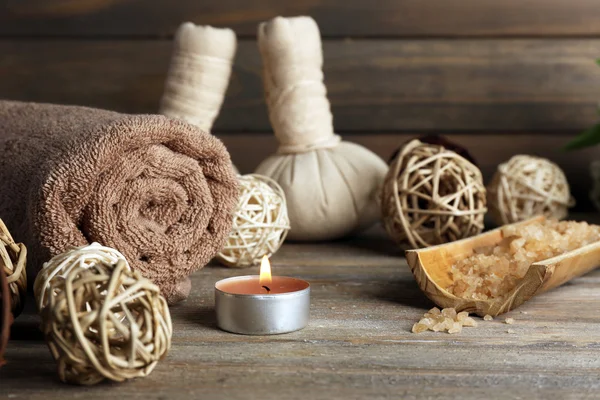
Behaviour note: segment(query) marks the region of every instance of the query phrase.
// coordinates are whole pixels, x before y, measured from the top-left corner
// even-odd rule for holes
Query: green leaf
[[[583,132],[570,142],[563,148],[566,150],[573,150],[591,146],[595,145],[600,143],[600,123]]]

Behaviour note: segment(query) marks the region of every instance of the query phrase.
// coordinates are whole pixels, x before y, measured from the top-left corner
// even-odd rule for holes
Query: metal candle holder
[[[266,294],[239,294],[228,292],[225,288],[247,284],[251,281],[258,281],[259,277],[255,275],[229,278],[218,281],[215,285],[215,303],[217,322],[220,329],[234,333],[250,335],[267,335],[287,333],[302,329],[308,324],[310,305],[310,286],[308,282],[299,279],[288,277],[274,277],[282,287],[291,287],[290,291]]]

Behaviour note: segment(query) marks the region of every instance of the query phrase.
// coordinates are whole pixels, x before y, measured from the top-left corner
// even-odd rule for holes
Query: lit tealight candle
[[[310,284],[304,280],[288,277],[272,276],[269,260],[265,255],[261,261],[260,275],[234,277],[218,281],[215,285],[215,305],[218,325],[221,329],[235,333],[257,335],[277,334],[291,332],[304,328],[307,324],[309,319],[310,297]]]

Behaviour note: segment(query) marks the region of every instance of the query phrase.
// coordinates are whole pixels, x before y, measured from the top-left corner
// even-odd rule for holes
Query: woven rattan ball
[[[217,256],[217,260],[228,267],[245,267],[258,264],[264,255],[269,257],[280,248],[290,228],[285,195],[281,187],[273,179],[257,174],[239,176],[239,187],[240,195],[233,221],[233,227],[226,244]]]
[[[19,315],[23,308],[27,289],[27,281],[26,266],[27,250],[24,244],[20,243],[15,243],[10,233],[1,219],[0,221],[0,258],[2,259],[3,269],[7,279],[10,296],[11,305],[10,309],[15,318]]]
[[[563,172],[555,163],[543,158],[526,155],[516,155],[507,162],[500,165],[488,187],[488,202],[491,216],[496,224],[500,225],[522,221],[537,215],[544,215],[548,217],[559,219],[565,218],[568,214],[568,208],[573,206],[575,202],[570,193],[569,185]]]
[[[48,303],[42,311],[42,329],[51,352],[58,364],[59,377],[63,382],[87,385],[95,384],[105,379],[119,382],[129,379],[148,375],[169,350],[171,342],[172,326],[168,306],[158,287],[139,273],[130,270],[125,261],[119,260],[116,265],[101,262],[87,268],[75,267],[62,279],[53,282],[53,295],[48,297]]]
[[[389,235],[404,248],[421,248],[453,241],[480,233],[484,226],[483,220],[486,209],[486,196],[481,173],[477,167],[458,154],[439,145],[421,143],[418,139],[405,144],[392,162],[383,184],[381,203],[383,223]]]
[[[110,247],[103,246],[95,242],[89,245],[78,247],[74,247],[54,257],[49,261],[44,264],[42,269],[36,277],[34,284],[34,293],[36,300],[38,310],[42,310],[47,303],[52,288],[55,287],[58,280],[64,280],[71,270],[77,268],[89,268],[99,263],[103,263],[109,265],[114,265],[120,260],[125,261],[128,269],[130,268],[124,256],[118,251]]]

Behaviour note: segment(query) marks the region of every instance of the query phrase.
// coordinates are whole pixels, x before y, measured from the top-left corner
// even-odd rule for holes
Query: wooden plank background
[[[311,15],[318,21],[325,36],[334,37],[359,36],[369,37],[396,36],[420,37],[441,36],[463,37],[476,36],[494,37],[501,36],[590,36],[600,34],[600,3],[595,0],[396,0],[204,0],[1,0],[0,4],[0,35],[27,35],[93,36],[102,35],[135,36],[167,36],[173,33],[181,21],[190,20],[204,24],[228,26],[244,36],[255,36],[256,24],[277,15]]]
[[[597,105],[600,100],[600,70],[593,61],[600,56],[600,3],[596,0],[506,0],[502,2],[486,0],[305,0],[291,1],[259,0],[251,2],[236,0],[179,1],[151,0],[0,0],[0,98],[87,105],[134,113],[151,113],[157,110],[169,62],[173,32],[181,21],[233,27],[240,38],[231,84],[214,132],[225,141],[242,172],[249,172],[276,147],[264,103],[260,73],[261,63],[255,40],[256,24],[277,15],[312,14],[320,25],[324,37],[325,76],[337,131],[349,140],[362,143],[386,159],[399,142],[423,133],[445,133],[463,144],[481,159],[484,175],[488,180],[497,164],[518,153],[532,153],[551,158],[565,169],[581,210],[590,209],[588,163],[600,154],[595,150],[565,154],[559,148],[576,134],[598,120]]]
[[[337,131],[404,131],[425,130],[448,131],[551,131],[581,129],[596,121],[597,104],[600,99],[600,69],[593,61],[600,53],[600,40],[476,40],[327,40],[324,45],[326,81]],[[0,87],[1,96],[14,99],[83,104],[135,113],[156,113],[170,59],[171,42],[148,40],[91,40],[0,40],[0,69],[5,74]],[[215,126],[215,131],[267,131],[271,130],[263,97],[260,56],[254,39],[240,42],[232,79],[223,109]]]

